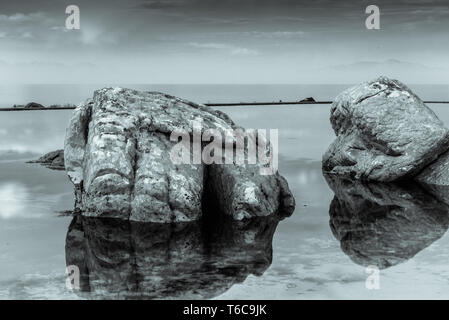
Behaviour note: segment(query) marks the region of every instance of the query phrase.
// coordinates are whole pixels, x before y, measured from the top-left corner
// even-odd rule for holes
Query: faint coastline
[[[47,110],[66,109],[75,109],[76,105],[68,103],[63,105],[56,104],[48,105],[50,106],[45,106],[39,103],[33,102],[31,102],[25,105],[18,104],[14,104],[13,107],[9,108],[0,108],[1,111],[12,111],[33,110]]]

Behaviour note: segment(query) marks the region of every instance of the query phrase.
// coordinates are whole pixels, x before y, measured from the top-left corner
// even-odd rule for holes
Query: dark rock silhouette
[[[226,215],[211,212],[200,221],[170,224],[143,223],[116,219],[75,216],[69,228],[66,240],[66,266],[77,265],[81,273],[79,295],[86,298],[95,299],[198,299],[212,298],[225,292],[234,284],[243,282],[249,274],[260,275],[270,266],[272,259],[272,238],[281,216],[259,217],[243,221],[236,221]]]
[[[308,98],[300,100],[300,102],[316,102],[316,100],[312,97],[308,97]]]
[[[31,102],[31,103],[26,104],[24,108],[29,109],[45,109],[45,106],[44,106],[40,104],[35,102]]]
[[[332,174],[336,174],[362,180],[388,182],[414,178],[418,173],[449,149],[449,132],[431,109],[426,106],[421,99],[403,84],[396,80],[381,77],[373,81],[362,83],[343,92],[335,100],[332,106],[330,121],[337,137],[323,156],[323,170]]]
[[[64,162],[64,150],[60,149],[62,150],[57,150],[46,154],[36,160],[30,161],[27,163],[38,163],[43,165],[50,169],[57,170],[63,170],[65,169]]]
[[[386,268],[408,260],[437,240],[445,233],[449,226],[449,206],[440,200],[416,183],[399,184],[369,183],[347,179],[333,175],[325,175],[327,182],[334,192],[335,196],[331,203],[329,211],[330,217],[330,226],[334,235],[341,243],[341,248],[355,263],[365,266],[374,265],[380,268]]]

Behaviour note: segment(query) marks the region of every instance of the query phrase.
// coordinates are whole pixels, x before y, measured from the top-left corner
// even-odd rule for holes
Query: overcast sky
[[[379,73],[401,78],[404,82],[423,83],[449,83],[449,5],[447,0],[356,1],[240,0],[117,0],[101,1],[16,0],[0,2],[0,83],[97,83],[101,84],[122,83],[351,83],[369,79]],[[381,30],[369,30],[365,29],[366,7],[374,3],[381,9]],[[70,4],[78,5],[81,12],[81,30],[67,30],[65,9]]]

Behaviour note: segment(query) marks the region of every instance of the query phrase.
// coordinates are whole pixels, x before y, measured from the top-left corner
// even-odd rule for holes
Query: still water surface
[[[0,299],[73,299],[106,297],[98,294],[79,294],[66,288],[66,255],[71,259],[92,255],[110,259],[111,269],[95,263],[91,275],[100,279],[111,279],[120,291],[132,290],[131,284],[138,285],[147,292],[141,296],[156,298],[281,299],[344,299],[449,298],[449,236],[445,233],[448,223],[438,204],[428,210],[441,216],[426,220],[426,234],[422,235],[422,203],[431,201],[415,192],[406,193],[411,197],[406,204],[399,203],[393,195],[386,205],[367,199],[364,203],[372,203],[366,210],[376,212],[378,218],[363,217],[357,222],[363,233],[345,233],[347,220],[340,217],[350,213],[343,200],[328,213],[334,195],[321,172],[321,156],[334,137],[329,122],[329,105],[315,106],[220,107],[237,123],[247,128],[279,128],[279,171],[287,179],[298,205],[293,215],[279,222],[265,221],[248,226],[233,226],[233,234],[218,233],[208,238],[198,225],[160,232],[161,241],[150,227],[129,225],[122,228],[122,234],[134,240],[132,249],[119,238],[110,236],[119,226],[106,223],[72,221],[72,217],[60,213],[73,208],[73,192],[71,184],[63,171],[53,171],[25,161],[63,146],[65,128],[72,111],[0,113]],[[200,102],[299,99],[310,96],[320,100],[332,100],[345,86],[127,86],[136,88],[163,91]],[[89,96],[93,88],[82,86],[76,88],[30,86],[0,89],[2,96],[1,106],[32,101],[47,103],[76,103]],[[367,276],[364,263],[379,260],[392,262],[390,267],[380,270],[380,290],[366,290],[365,283]],[[413,218],[404,230],[384,227],[381,221],[388,221],[395,207],[407,207]],[[424,99],[448,99],[449,87],[411,86]],[[433,105],[429,107],[449,126],[449,106]],[[245,246],[244,235],[255,234],[261,238],[256,247]],[[366,228],[377,229],[379,241],[369,241],[362,235]],[[88,236],[91,245],[88,250],[79,247],[76,241]],[[171,254],[172,265],[167,266],[156,257]],[[128,270],[130,250],[135,250],[131,257],[139,269]],[[149,243],[170,243],[170,248],[149,246]],[[401,194],[409,191],[387,190],[390,195]],[[204,262],[198,270],[188,262]],[[404,233],[417,235],[413,241]],[[369,260],[376,254],[382,258]],[[192,237],[199,232],[203,237]]]

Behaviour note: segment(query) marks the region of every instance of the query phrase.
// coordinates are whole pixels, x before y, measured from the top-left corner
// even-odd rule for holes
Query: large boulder
[[[431,109],[426,106],[421,99],[403,84],[396,80],[381,77],[373,81],[366,82],[346,90],[337,97],[332,105],[330,120],[335,133],[337,137],[323,156],[323,170],[332,174],[348,176],[356,179],[385,182],[412,178],[449,148],[449,132]]]
[[[221,165],[198,163],[178,164],[172,160],[171,153],[176,142],[170,140],[172,132],[181,130],[188,133],[190,139],[194,134],[193,122],[200,118],[203,132],[207,129],[214,129],[222,133],[238,128],[229,117],[219,111],[165,94],[154,92],[143,92],[119,88],[105,88],[95,92],[93,98],[75,109],[66,134],[65,149],[65,165],[68,176],[75,186],[76,206],[85,216],[112,217],[128,220],[166,223],[198,220],[202,215],[202,208],[205,197],[214,197],[229,215],[238,220],[259,216],[269,216],[278,211],[292,212],[294,208],[294,200],[285,180],[277,172],[271,176],[259,174],[260,164],[239,166],[234,164]]]

